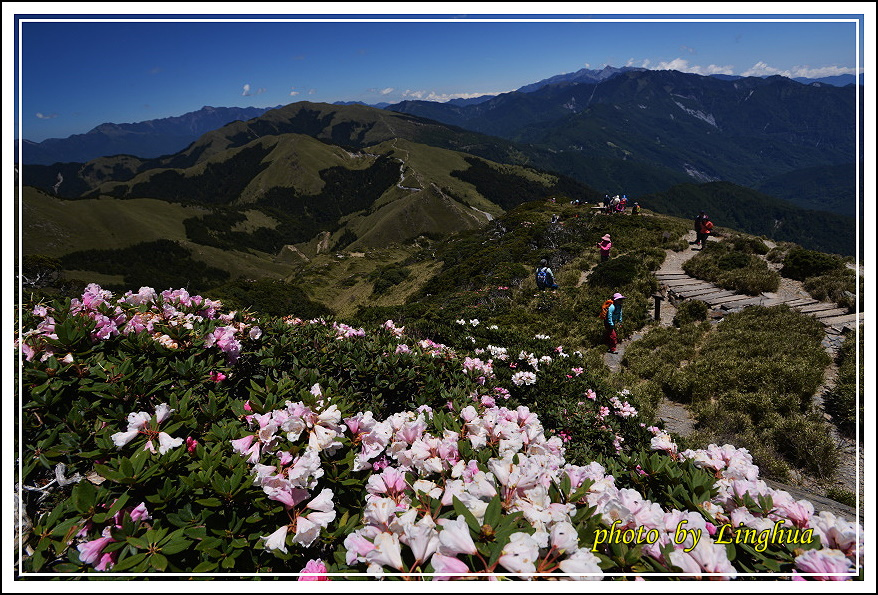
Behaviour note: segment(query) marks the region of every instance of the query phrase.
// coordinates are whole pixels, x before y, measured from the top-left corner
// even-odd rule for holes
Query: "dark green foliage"
[[[826,496],[831,499],[853,508],[857,506],[857,499],[855,494],[851,491],[833,486],[827,490]]]
[[[823,400],[824,408],[840,432],[850,437],[856,436],[857,427],[861,436],[864,431],[864,418],[863,414],[864,400],[864,363],[861,359],[857,367],[857,340],[855,335],[851,334],[846,339],[837,356],[838,373],[833,386],[823,394]],[[862,359],[864,334],[861,326],[859,334],[859,353]],[[857,389],[859,380],[859,392]]]
[[[795,242],[810,249],[844,255],[853,255],[855,250],[855,220],[850,217],[831,213],[807,211],[749,189],[726,182],[714,182],[705,184],[685,184],[673,187],[666,191],[642,197],[640,203],[652,209],[669,215],[691,219],[702,210],[707,212],[715,226],[733,229],[757,236],[764,236],[774,241],[786,241]]]
[[[564,203],[578,199],[583,202],[594,202],[599,196],[597,192],[569,178],[560,176],[558,181],[551,186],[527,179],[519,175],[499,171],[481,159],[469,157],[465,159],[469,165],[468,169],[451,172],[454,177],[473,184],[482,196],[508,210],[522,203],[547,199],[554,196],[559,199],[564,196]]]
[[[193,258],[190,250],[171,240],[158,240],[151,242],[144,242],[127,248],[111,250],[88,250],[70,253],[60,258],[64,268],[70,270],[91,270],[99,273],[124,276],[124,283],[127,287],[158,286],[178,288],[184,287],[192,291],[202,291],[226,280],[229,276],[226,271],[213,267]],[[112,287],[108,285],[109,289],[125,289]]]
[[[30,254],[24,256],[21,262],[21,266],[20,273],[23,287],[29,289],[41,288],[54,285],[59,281],[63,267],[61,263],[58,259],[39,254]]]
[[[754,245],[750,243],[738,241],[725,242],[709,241],[697,255],[684,263],[683,270],[690,276],[714,283],[722,288],[750,295],[758,295],[763,292],[775,291],[779,287],[780,276],[769,268],[767,263],[751,252],[754,248],[758,248],[761,243]]]
[[[283,245],[307,241],[321,231],[333,231],[339,228],[339,217],[367,209],[399,179],[399,164],[392,159],[381,155],[369,169],[352,170],[342,167],[333,167],[319,172],[324,185],[320,195],[300,195],[290,188],[270,188],[257,203],[266,213],[281,222],[274,230],[262,230],[258,233],[267,233],[272,243],[273,251],[280,249]]]
[[[826,423],[817,413],[810,416],[799,415],[784,419],[773,429],[773,444],[785,459],[797,466],[820,478],[831,478],[839,465],[838,452],[838,446],[826,429]]]
[[[358,239],[356,234],[348,228],[345,228],[339,238],[335,244],[332,248],[332,251],[340,251],[344,249],[352,243]]]
[[[797,247],[790,250],[785,257],[783,266],[780,271],[781,275],[788,278],[803,281],[807,278],[826,274],[844,268],[844,261],[836,256],[812,250]]]
[[[397,285],[408,278],[411,274],[409,269],[403,266],[393,265],[389,265],[375,270],[369,276],[369,280],[373,282],[373,294],[378,295],[387,293],[393,286]]]
[[[698,467],[689,458],[678,463],[658,452],[640,452],[632,454],[625,453],[599,460],[613,477],[616,487],[637,490],[645,499],[660,505],[665,509],[689,510],[698,509],[701,504],[717,494],[716,479],[712,473]]]
[[[673,322],[675,326],[680,327],[689,323],[702,321],[706,320],[708,312],[708,307],[705,302],[698,300],[686,300],[677,306],[677,311],[674,317]]]
[[[241,279],[218,286],[210,290],[215,299],[220,299],[228,309],[246,309],[272,316],[295,316],[305,319],[311,319],[332,314],[331,310],[321,303],[311,300],[302,288],[277,279],[267,279],[254,280]]]
[[[191,176],[187,176],[176,170],[170,169],[151,175],[148,179],[134,184],[121,195],[117,190],[110,194],[119,197],[146,197],[157,198],[174,202],[194,202],[206,204],[228,204],[233,202],[258,173],[268,166],[261,161],[270,153],[272,147],[266,147],[256,144],[236,152],[220,163],[207,163],[202,174]],[[116,186],[121,189],[125,186]]]
[[[818,166],[792,171],[762,181],[756,188],[761,192],[790,202],[802,208],[835,213],[852,217],[856,216],[856,172],[854,164]],[[864,171],[864,166],[861,162],[859,170]],[[864,188],[861,184],[860,189],[862,194]]]
[[[593,287],[606,289],[619,288],[623,287],[633,282],[637,277],[645,272],[642,260],[632,255],[624,255],[599,264],[593,269],[588,280],[589,285]]]

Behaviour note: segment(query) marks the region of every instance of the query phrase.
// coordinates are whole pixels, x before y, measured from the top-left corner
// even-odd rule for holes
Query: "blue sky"
[[[15,121],[15,136],[37,141],[83,133],[104,122],[134,122],[179,115],[206,106],[274,106],[298,101],[333,102],[337,101],[396,102],[406,99],[437,100],[507,92],[551,76],[587,68],[634,66],[707,74],[806,76],[812,78],[857,72],[857,30],[855,22],[831,22],[827,19],[852,19],[867,5],[832,4],[842,12],[830,14],[715,14],[697,16],[678,9],[674,15],[617,12],[583,15],[570,13],[588,3],[508,4],[504,10],[540,10],[533,19],[564,18],[559,22],[481,22],[472,10],[481,7],[484,19],[521,18],[487,13],[500,5],[472,3],[368,4],[393,22],[341,22],[340,7],[347,7],[352,18],[374,19],[376,14],[351,14],[365,4],[235,4],[265,14],[307,6],[311,14],[281,15],[285,18],[313,19],[324,14],[331,22],[286,22],[268,17],[268,22],[162,22],[154,19],[179,18],[170,11],[189,10],[207,20],[221,15],[201,13],[206,4],[126,3],[119,19],[146,18],[150,22],[125,22],[106,18],[107,3],[75,5],[80,14],[49,15],[45,3],[4,3],[4,10],[37,17],[21,22],[21,102],[15,100],[22,119]],[[429,15],[392,12],[401,7],[414,11],[433,8],[428,14],[445,22],[402,22],[401,18],[423,19]],[[601,5],[604,11],[639,6],[655,10],[656,4]],[[740,5],[789,10],[789,4]],[[747,22],[743,19],[772,17],[783,22]],[[4,39],[8,41],[7,17],[4,13]],[[57,16],[76,20],[51,22]],[[86,13],[99,22],[84,22]],[[680,5],[660,4],[670,9]]]

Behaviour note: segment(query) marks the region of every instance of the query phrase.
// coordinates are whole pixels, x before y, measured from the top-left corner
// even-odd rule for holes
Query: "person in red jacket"
[[[700,231],[699,242],[702,246],[702,248],[705,246],[713,228],[713,224],[710,220],[709,215],[704,215],[701,222],[701,227]]]

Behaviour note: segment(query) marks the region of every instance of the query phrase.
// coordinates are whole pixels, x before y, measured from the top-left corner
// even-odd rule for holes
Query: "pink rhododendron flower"
[[[852,573],[853,562],[838,550],[824,548],[820,550],[807,550],[802,554],[796,557],[795,561],[795,565],[798,570],[804,573]],[[816,576],[815,580],[845,581],[853,578],[850,576]]]
[[[99,561],[105,547],[110,543],[116,541],[111,537],[101,537],[96,539],[82,543],[77,546],[79,553],[80,560],[84,563],[93,565],[98,561]]]
[[[437,552],[432,555],[431,563],[436,573],[454,573],[456,574],[469,573],[470,570],[466,563],[452,556],[447,556]],[[432,580],[448,580],[452,577],[436,574]]]
[[[298,581],[328,581],[332,579],[325,575],[328,571],[326,566],[322,560],[315,560],[311,559],[301,571],[302,576],[299,576]]]

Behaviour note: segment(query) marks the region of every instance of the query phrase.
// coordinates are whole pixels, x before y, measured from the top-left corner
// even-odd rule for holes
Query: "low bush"
[[[678,327],[693,322],[699,322],[707,319],[708,311],[708,307],[705,302],[698,300],[686,300],[677,306],[677,310],[673,320],[673,324]]]
[[[789,251],[784,259],[784,264],[780,271],[782,276],[799,281],[804,281],[808,278],[822,275],[845,268],[844,262],[841,257],[799,247],[795,247]]]
[[[780,277],[776,272],[769,269],[766,263],[753,252],[759,247],[752,242],[736,241],[710,242],[694,257],[684,263],[683,270],[690,276],[714,283],[722,288],[749,295],[758,295],[763,292],[775,291],[779,286]]]
[[[857,367],[857,340],[855,334],[850,334],[846,338],[836,358],[838,372],[834,383],[822,396],[825,411],[832,417],[832,422],[842,434],[854,438],[858,426],[860,435],[864,432],[864,422],[862,413],[864,405],[864,364],[862,359]],[[859,353],[863,354],[863,330],[861,326],[859,334]],[[859,392],[857,389],[859,380]]]

